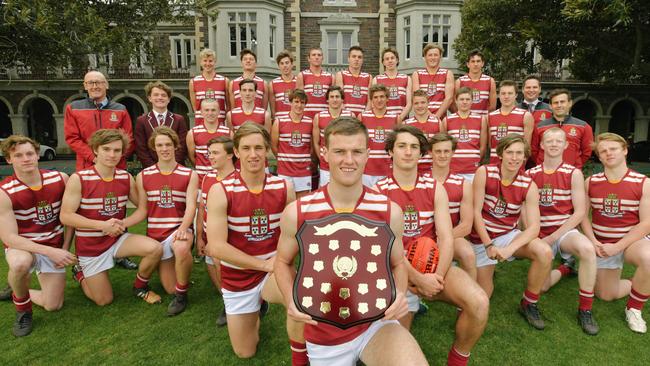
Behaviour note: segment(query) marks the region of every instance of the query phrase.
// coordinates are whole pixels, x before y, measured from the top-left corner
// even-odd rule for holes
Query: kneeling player
[[[597,272],[595,294],[601,299],[610,301],[629,295],[625,313],[629,328],[635,332],[644,333],[648,330],[641,312],[650,295],[650,203],[650,181],[647,177],[628,168],[626,162],[627,151],[627,141],[620,136],[612,133],[599,134],[594,143],[594,149],[604,167],[604,172],[593,175],[587,179],[585,184],[591,208],[592,223],[586,214],[582,222],[582,229],[596,249],[597,255]],[[620,278],[624,262],[632,264],[637,269],[631,280]]]
[[[386,197],[363,185],[362,178],[364,169],[369,157],[368,140],[368,131],[362,123],[351,117],[339,117],[330,123],[325,130],[325,142],[324,155],[330,167],[330,183],[317,191],[287,206],[282,215],[282,234],[275,267],[278,283],[287,303],[289,317],[305,323],[305,337],[311,365],[355,365],[358,359],[368,365],[425,365],[426,361],[415,339],[396,320],[402,318],[409,311],[405,295],[407,284],[407,265],[403,254],[402,239],[403,224],[401,208]],[[323,322],[317,323],[308,315],[298,311],[293,301],[294,260],[298,253],[297,231],[304,221],[322,218],[341,212],[357,214],[371,220],[389,223],[395,237],[390,260],[397,291],[395,302],[386,310],[384,319],[359,325],[343,330]]]
[[[175,294],[174,298],[168,307],[168,315],[173,316],[179,314],[184,311],[187,305],[187,293],[192,265],[191,249],[193,236],[192,225],[195,216],[198,181],[197,173],[177,163],[175,159],[175,152],[179,146],[179,136],[170,128],[163,126],[155,129],[148,141],[149,148],[156,152],[158,163],[145,169],[137,176],[136,181],[140,201],[137,207],[145,207],[147,212],[147,236],[158,241],[162,244],[163,252],[159,266],[159,272],[161,283],[168,294]]]
[[[500,159],[499,163],[479,167],[473,180],[474,202],[474,228],[470,236],[477,259],[477,278],[479,283],[490,297],[493,291],[493,277],[496,263],[503,261],[511,261],[517,258],[525,258],[531,261],[528,276],[527,286],[520,304],[520,312],[532,326],[539,330],[544,329],[545,325],[537,305],[543,285],[549,275],[552,259],[552,252],[549,245],[537,238],[539,233],[540,223],[537,186],[527,174],[520,173],[520,169],[530,154],[530,148],[526,140],[519,134],[510,134],[499,141],[496,152]],[[526,229],[522,232],[516,228],[521,214],[522,208],[525,208],[525,217]]]
[[[102,129],[95,132],[90,138],[89,145],[96,156],[94,166],[90,169],[79,171],[73,174],[68,181],[63,198],[61,209],[61,223],[75,228],[76,239],[75,243],[76,253],[79,258],[79,268],[73,268],[75,278],[80,284],[84,294],[98,305],[102,306],[110,304],[113,299],[113,292],[107,271],[115,266],[115,258],[129,256],[138,256],[142,257],[134,284],[134,294],[149,303],[160,303],[160,296],[148,289],[148,280],[160,260],[162,249],[160,243],[146,236],[128,233],[125,229],[140,222],[145,218],[146,210],[138,210],[140,213],[126,217],[127,200],[138,204],[138,192],[134,181],[127,171],[115,168],[128,147],[128,137],[122,130]]]
[[[235,354],[241,358],[254,357],[259,340],[260,310],[263,300],[273,303],[284,303],[272,273],[280,230],[280,216],[286,205],[296,199],[291,184],[281,178],[266,174],[264,169],[267,154],[271,146],[269,133],[261,126],[253,123],[244,123],[234,135],[234,151],[241,164],[241,170],[235,172],[210,189],[207,204],[207,255],[220,259],[222,292],[226,311],[229,336]],[[307,360],[301,324],[288,319],[287,328],[295,364],[306,364]]]
[[[579,280],[579,300],[578,319],[584,332],[591,335],[597,334],[599,330],[598,326],[593,318],[592,307],[596,277],[596,255],[593,244],[575,228],[582,220],[585,214],[586,206],[583,175],[580,170],[563,162],[563,152],[568,146],[565,133],[561,128],[553,128],[546,131],[542,137],[541,146],[544,152],[544,158],[543,163],[529,170],[528,173],[539,188],[540,197],[539,204],[541,219],[540,238],[552,247],[554,255],[560,252],[564,263],[552,271],[543,288],[545,292],[563,277],[572,273],[575,261],[572,256],[580,258]]]
[[[407,266],[409,282],[413,284],[412,292],[406,293],[409,304],[409,313],[399,320],[408,330],[419,305],[419,299],[416,293],[430,300],[439,300],[458,306],[461,310],[456,325],[456,339],[448,355],[448,365],[467,365],[470,352],[482,334],[487,322],[489,305],[488,297],[478,284],[464,271],[457,267],[450,266],[454,252],[454,238],[450,213],[451,204],[448,200],[445,188],[439,183],[445,181],[446,175],[438,181],[428,176],[419,176],[418,171],[418,161],[428,150],[427,138],[422,131],[415,127],[406,125],[398,128],[387,137],[386,150],[392,158],[393,167],[392,174],[377,183],[378,189],[401,207],[404,214],[404,247],[405,251],[418,237],[436,238],[439,249],[440,258],[434,273],[430,274],[421,274],[411,266]],[[449,148],[447,152],[447,165],[452,155],[451,141],[447,141]],[[471,246],[466,242],[467,247],[471,252]],[[440,149],[439,143],[433,149]]]
[[[5,225],[0,234],[0,238],[4,244],[6,259],[9,266],[8,278],[13,292],[12,296],[17,312],[12,332],[16,336],[26,336],[32,331],[32,301],[48,311],[57,311],[63,306],[65,282],[65,266],[77,263],[76,257],[69,252],[72,236],[72,230],[64,230],[59,220],[60,205],[68,175],[54,171],[38,170],[39,145],[27,136],[13,135],[3,141],[1,148],[3,155],[14,170],[14,174],[0,182],[0,221]],[[41,290],[29,289],[31,274],[36,269]]]

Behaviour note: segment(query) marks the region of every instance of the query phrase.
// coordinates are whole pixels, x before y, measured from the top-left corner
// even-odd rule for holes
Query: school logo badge
[[[382,143],[385,142],[386,134],[385,130],[383,126],[379,126],[375,128],[373,136],[373,141],[378,143]]]
[[[427,86],[426,90],[427,94],[429,97],[434,96],[437,92],[437,84],[434,82],[430,82]]]
[[[358,85],[353,85],[352,90],[351,96],[355,98],[361,98],[362,94],[361,93],[361,87]]]
[[[215,99],[216,97],[216,92],[212,89],[207,89],[205,93],[206,100],[207,99]]]
[[[160,189],[158,205],[161,208],[170,208],[175,206],[173,199],[172,190],[170,186],[169,185],[165,185]]]
[[[38,202],[36,207],[37,215],[37,220],[35,220],[35,223],[43,225],[50,223],[55,219],[52,206],[49,202],[44,200]]]
[[[113,122],[117,122],[118,120],[118,118],[115,112],[112,112],[110,116],[110,121]]]
[[[320,81],[316,81],[313,85],[313,90],[312,95],[316,97],[321,97],[325,95],[325,92],[323,87]]]
[[[604,198],[603,202],[603,206],[602,215],[608,217],[613,218],[618,217],[622,217],[622,213],[620,211],[620,200],[617,195],[612,193],[613,194],[608,194],[606,198]]]
[[[302,135],[300,131],[296,130],[291,133],[291,139],[289,145],[293,147],[302,147],[303,145]]]
[[[573,137],[577,136],[577,131],[576,129],[572,127],[569,132],[570,137],[571,136],[575,136]]]
[[[404,236],[411,237],[415,236],[420,234],[419,218],[419,214],[414,205],[406,205],[403,212],[404,222]]]
[[[466,126],[467,125],[462,125],[458,133],[458,141],[462,142],[466,142],[470,141],[469,131]]]
[[[506,216],[505,212],[506,210],[507,204],[503,198],[504,197],[500,197],[495,203],[491,211],[494,217],[504,217]]]
[[[481,98],[480,97],[480,91],[477,89],[472,89],[471,96],[472,94],[472,104],[479,103]]]
[[[289,94],[290,96],[290,90],[285,90],[283,94],[282,101],[282,103],[286,105],[290,105]]]
[[[544,207],[552,206],[553,204],[553,188],[550,183],[549,185],[548,183],[543,185],[539,191],[540,198],[539,202],[541,206],[546,206]]]
[[[508,127],[505,123],[501,123],[498,127],[497,125],[496,134],[496,139],[499,140],[500,140],[507,136],[508,132]]]
[[[398,88],[397,86],[390,86],[388,89],[388,98],[392,100],[394,100],[399,99],[399,95]]]
[[[247,239],[251,241],[261,241],[270,238],[274,233],[274,231],[270,229],[268,216],[263,208],[257,208],[259,209],[254,209],[250,218],[250,234],[246,234]]]
[[[101,210],[100,209],[100,214],[106,216],[112,216],[118,213],[118,198],[114,192],[108,192],[103,200],[103,206]]]
[[[547,114],[544,112],[543,111],[540,115],[540,121],[543,120],[547,119]]]

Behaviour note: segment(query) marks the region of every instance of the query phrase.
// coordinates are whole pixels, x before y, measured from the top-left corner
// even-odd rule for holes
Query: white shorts
[[[87,278],[108,270],[114,267],[115,264],[114,259],[118,250],[130,234],[128,233],[123,233],[120,237],[111,247],[98,256],[91,257],[89,256],[79,256],[78,259],[84,275]]]
[[[473,244],[472,246],[474,250],[476,258],[476,262],[477,268],[491,265],[495,265],[499,262],[494,259],[490,259],[487,255],[485,247],[482,243],[477,244]],[[518,229],[513,229],[513,230],[494,239],[493,242],[496,247],[500,248],[505,247],[510,244],[513,240],[521,231]],[[513,261],[516,257],[512,256],[506,260]]]
[[[312,183],[312,176],[300,177],[292,177],[278,174],[278,176],[292,183],[295,191],[296,192],[311,191]]]
[[[33,258],[32,266],[30,268],[29,273],[33,273],[35,270],[37,274],[46,273],[65,273],[65,267],[57,268],[54,262],[50,258],[45,255],[40,254],[36,253],[30,253]],[[5,248],[5,259],[7,259],[7,252],[10,250],[16,250],[18,249]]]
[[[469,183],[472,183],[475,175],[474,173],[467,173],[463,174],[455,174],[457,175],[465,178],[466,181],[469,181]]]
[[[377,182],[387,177],[385,176],[376,176],[363,174],[363,185],[364,185],[371,188],[375,186]]]
[[[624,251],[616,255],[604,258],[597,256],[597,269],[622,269],[624,264]]]
[[[330,179],[330,172],[327,170],[319,169],[319,188],[324,186],[329,183]]]
[[[355,366],[366,346],[372,338],[383,326],[391,324],[400,324],[395,320],[389,320],[387,321],[379,320],[372,323],[367,330],[351,341],[337,345],[329,346],[314,344],[306,341],[307,351],[309,358],[310,366]]]
[[[205,263],[208,265],[215,265],[215,263],[212,257],[206,255],[204,258],[205,259]]]
[[[270,277],[268,273],[263,280],[255,287],[248,290],[235,292],[222,288],[222,295],[225,307],[226,314],[230,315],[234,315],[254,313],[259,311],[263,300],[262,297],[262,291],[267,281]]]
[[[420,302],[420,297],[417,295],[408,290],[407,289],[406,296],[406,297],[408,305],[408,311],[413,313],[418,311]]]
[[[555,257],[559,251],[561,258],[567,260],[572,257],[572,254],[565,252],[562,251],[560,247],[561,242],[570,234],[575,233],[581,233],[576,229],[575,228],[568,231],[559,238],[552,243],[551,247],[553,251],[553,257]]]

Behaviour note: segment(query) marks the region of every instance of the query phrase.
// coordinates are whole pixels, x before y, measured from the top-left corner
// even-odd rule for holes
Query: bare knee
[[[553,258],[553,252],[550,246],[543,243],[538,243],[540,244],[535,245],[534,252],[533,251],[535,258],[536,259],[542,263],[549,264],[552,262]]]
[[[57,301],[47,300],[43,306],[44,310],[49,311],[47,312],[52,312],[60,310],[63,306],[63,299]]]
[[[111,295],[103,295],[105,296],[100,296],[93,299],[96,305],[101,306],[106,306],[111,304],[113,300],[113,296]]]
[[[13,258],[9,263],[9,270],[13,273],[19,275],[23,275],[28,274],[32,266],[33,261],[30,256],[22,256],[17,258]]]
[[[234,351],[237,357],[241,359],[248,359],[254,357],[256,353],[256,349],[234,349]]]
[[[475,265],[476,261],[475,253],[474,252],[472,248],[460,247],[456,254],[457,258],[459,262],[465,265]]]
[[[163,254],[163,250],[162,245],[157,244],[152,242],[146,249],[144,253],[143,252],[143,256],[152,257],[156,257],[160,258]]]
[[[577,254],[581,262],[591,262],[595,263],[596,261],[596,255],[595,248],[591,245],[583,245],[578,249]]]
[[[650,270],[650,251],[647,250],[640,253],[636,260],[637,270],[640,269],[644,271],[649,272]]]
[[[176,241],[173,250],[175,257],[179,258],[183,258],[188,257],[191,255],[191,243],[188,241]]]

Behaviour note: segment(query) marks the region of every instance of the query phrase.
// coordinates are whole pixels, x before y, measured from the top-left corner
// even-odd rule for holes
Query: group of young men
[[[12,226],[2,234],[17,313],[13,331],[16,336],[28,335],[32,328],[32,301],[51,311],[62,307],[66,265],[74,265],[74,275],[86,296],[100,306],[111,303],[113,297],[108,272],[117,257],[141,257],[133,287],[134,294],[151,304],[163,301],[149,286],[149,280],[157,269],[163,289],[173,297],[166,312],[174,316],[187,309],[192,242],[205,257],[211,279],[222,294],[232,349],[239,358],[255,356],[261,317],[266,302],[281,304],[287,309],[287,329],[293,364],[342,365],[389,363],[426,364],[425,357],[409,330],[422,298],[447,302],[458,308],[455,339],[448,354],[448,365],[464,365],[487,324],[495,265],[518,258],[531,260],[527,282],[518,309],[530,325],[541,330],[545,325],[537,305],[541,295],[564,277],[574,274],[578,257],[578,323],[588,335],[600,331],[591,308],[594,296],[607,301],[629,296],[624,315],[634,332],[647,332],[641,311],[650,294],[650,182],[626,166],[627,142],[617,134],[603,133],[594,140],[590,125],[569,115],[572,94],[563,88],[550,93],[550,106],[540,101],[540,80],[530,76],[523,81],[524,103],[517,105],[518,84],[507,80],[497,84],[482,72],[483,55],[474,51],[467,60],[469,73],[455,81],[451,71],[440,68],[442,48],[430,44],[422,50],[426,67],[410,76],[398,73],[399,54],[390,48],[381,52],[385,74],[374,77],[362,71],[363,51],[358,45],[349,49],[350,69],[332,75],[321,69],[322,53],[318,48],[308,51],[309,68],[294,76],[292,55],[284,51],[276,58],[282,75],[268,84],[255,75],[255,53],[242,51],[243,76],[231,81],[215,73],[215,53],[209,50],[200,51],[202,74],[190,80],[190,94],[196,106],[197,124],[183,135],[167,124],[179,120],[165,110],[172,90],[160,81],[146,86],[154,110],[138,121],[147,149],[137,143],[138,156],[147,154],[151,163],[134,178],[119,167],[132,146],[128,132],[105,126],[90,135],[84,161],[90,162],[71,175],[38,169],[38,143],[19,135],[4,140],[1,150],[15,171],[0,184],[0,217]],[[296,235],[304,221],[328,217],[337,213],[351,213],[390,225],[396,238],[389,256],[397,295],[380,320],[343,329],[315,320],[297,309],[293,295],[298,242]],[[404,251],[421,236],[435,239],[440,255],[434,273],[420,274],[405,260]],[[605,170],[584,180],[581,170],[593,147]],[[95,73],[88,73],[87,89],[109,84]],[[147,219],[147,236],[130,233],[126,229]],[[29,289],[30,271],[38,272],[41,291]],[[637,268],[631,280],[620,278],[625,262]],[[268,173],[268,155],[277,156],[277,176]],[[99,111],[111,103],[93,99],[83,102]],[[563,263],[552,270],[552,260],[559,251]],[[181,152],[185,150],[194,170],[185,167]],[[131,215],[126,215],[127,200],[137,207]],[[318,188],[311,186],[317,166]],[[74,234],[75,255],[70,252]]]

